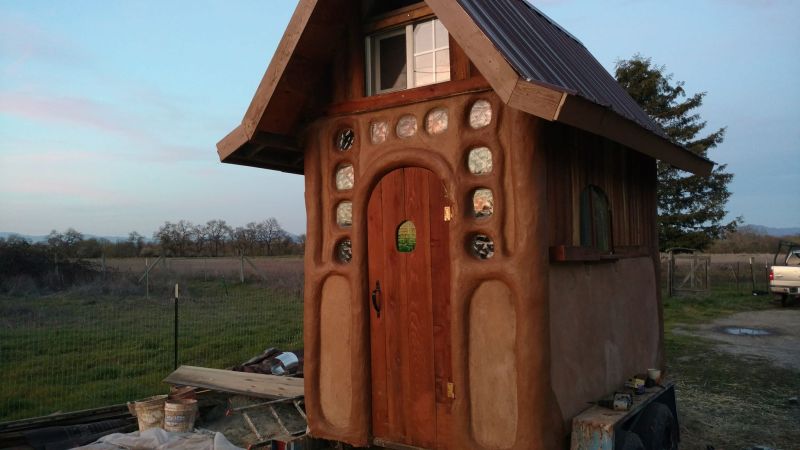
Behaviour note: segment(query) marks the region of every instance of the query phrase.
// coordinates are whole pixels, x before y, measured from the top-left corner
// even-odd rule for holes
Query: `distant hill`
[[[782,228],[776,227],[772,227],[761,225],[744,225],[738,228],[742,231],[749,231],[758,234],[779,237],[796,236],[800,235],[800,227],[786,227]]]
[[[38,243],[47,241],[47,235],[28,235],[20,233],[10,232],[0,232],[0,238],[6,239],[10,236],[14,235],[19,236],[28,241],[32,243]],[[113,236],[99,236],[84,234],[84,239],[89,239],[93,238],[98,239],[104,239],[114,243],[127,240],[127,237]]]

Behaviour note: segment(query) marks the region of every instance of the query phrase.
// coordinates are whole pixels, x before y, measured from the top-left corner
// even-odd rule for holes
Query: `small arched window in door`
[[[396,247],[399,253],[408,253],[414,251],[416,244],[416,228],[413,222],[409,220],[406,220],[399,225],[396,235]]]
[[[580,198],[580,236],[581,246],[587,247],[591,247],[604,252],[612,252],[613,248],[612,229],[612,218],[610,206],[608,198],[604,191],[595,185],[589,185],[582,192]]]

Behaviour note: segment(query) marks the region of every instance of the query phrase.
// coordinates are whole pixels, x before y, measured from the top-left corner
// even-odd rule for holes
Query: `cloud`
[[[7,73],[13,73],[26,63],[33,60],[42,62],[72,65],[86,65],[89,59],[83,50],[64,36],[56,35],[49,33],[27,20],[24,16],[18,15],[5,14],[0,16],[0,54],[11,60],[8,67],[4,69]]]
[[[71,97],[40,97],[11,92],[0,92],[0,114],[41,122],[76,125],[101,131],[120,135],[135,141],[147,140],[147,136],[140,131],[127,125],[132,119],[114,107],[85,98]]]

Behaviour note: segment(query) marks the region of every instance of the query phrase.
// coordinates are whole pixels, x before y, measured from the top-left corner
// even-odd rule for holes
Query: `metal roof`
[[[577,39],[527,1],[523,0],[458,0],[459,3],[521,77],[531,82],[547,85],[584,98],[594,103],[605,107],[662,137],[667,137],[659,125],[652,120],[619,84]]]

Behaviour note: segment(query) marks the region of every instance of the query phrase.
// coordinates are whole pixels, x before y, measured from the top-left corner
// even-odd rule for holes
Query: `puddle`
[[[723,333],[736,336],[768,336],[774,334],[767,330],[758,328],[738,327],[725,327],[721,329]]]

